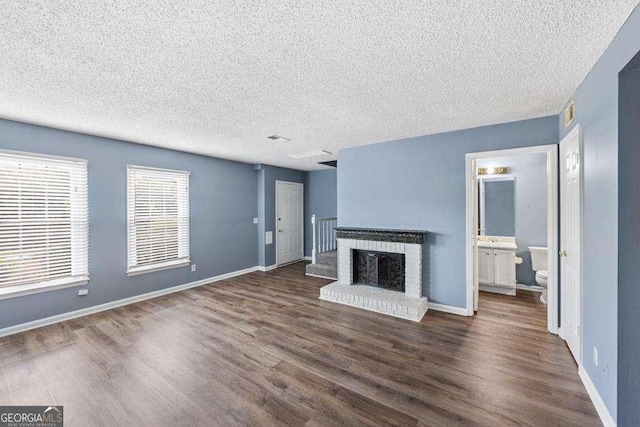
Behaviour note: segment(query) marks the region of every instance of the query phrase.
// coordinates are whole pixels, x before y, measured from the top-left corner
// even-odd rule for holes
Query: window
[[[88,279],[88,219],[87,164],[84,160],[40,156],[24,153],[0,151],[0,298],[86,283]]]
[[[190,264],[189,233],[189,172],[147,168],[129,165],[127,172],[127,221],[128,243],[128,268],[127,273],[131,275],[168,268],[184,266]]]

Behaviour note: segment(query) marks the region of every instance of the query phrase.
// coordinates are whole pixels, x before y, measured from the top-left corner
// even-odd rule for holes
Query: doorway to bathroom
[[[556,335],[558,331],[558,145],[540,146],[466,154],[467,173],[466,188],[467,258],[467,305],[468,315],[472,315],[478,310],[480,298],[498,294],[504,303],[517,302],[524,299],[539,306],[539,313],[546,313],[546,329]]]

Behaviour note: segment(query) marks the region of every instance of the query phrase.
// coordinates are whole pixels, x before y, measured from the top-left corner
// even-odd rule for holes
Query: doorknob
[[[562,257],[566,257],[568,256],[568,252],[567,250],[563,250],[559,252],[559,255]]]
[[[279,229],[278,232],[280,233],[284,232],[284,230]]]

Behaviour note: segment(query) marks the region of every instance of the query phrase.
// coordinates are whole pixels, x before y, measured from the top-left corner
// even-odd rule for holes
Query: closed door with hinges
[[[581,364],[581,227],[580,158],[579,129],[577,129],[560,142],[560,190],[561,212],[561,240],[560,244],[561,268],[561,328],[562,334],[577,363]]]
[[[303,259],[303,184],[291,182],[276,181],[276,230],[277,238],[276,242],[277,264],[280,265],[289,263]]]

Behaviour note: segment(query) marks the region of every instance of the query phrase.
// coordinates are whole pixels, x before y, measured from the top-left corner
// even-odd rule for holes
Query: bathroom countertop
[[[478,241],[478,247],[484,248],[499,249],[515,250],[518,248],[517,247],[516,243],[512,242],[500,242],[482,241]]]

